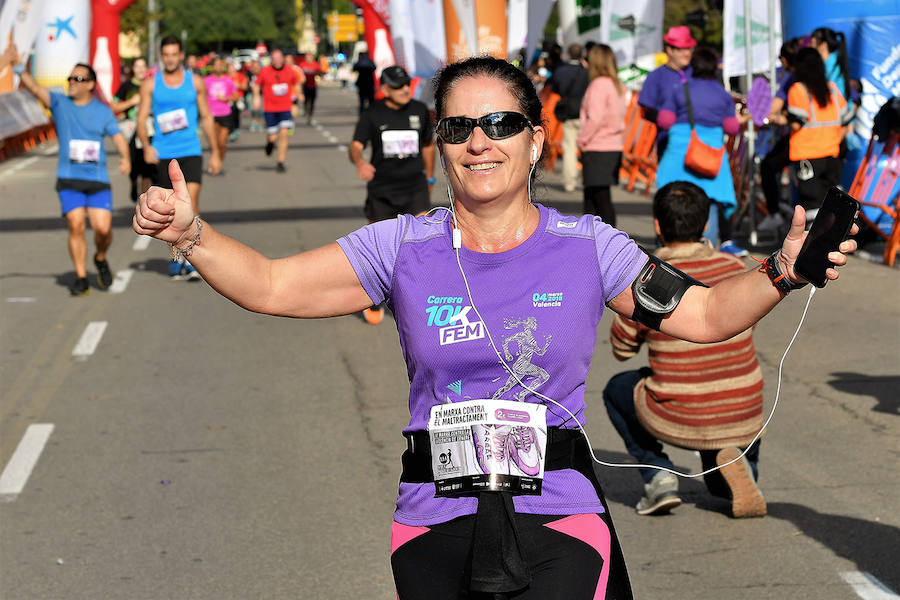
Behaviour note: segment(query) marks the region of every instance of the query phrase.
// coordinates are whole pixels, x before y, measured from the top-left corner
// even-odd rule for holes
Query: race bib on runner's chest
[[[284,96],[288,94],[289,89],[289,85],[286,83],[274,83],[271,88],[274,96]]]
[[[386,130],[381,132],[382,150],[384,158],[407,158],[419,155],[419,132],[415,130]]]
[[[157,121],[159,125],[159,130],[164,134],[168,134],[180,130],[188,128],[188,120],[186,111],[182,108],[162,113],[157,116]]]
[[[464,493],[491,491],[504,491],[521,495],[540,495],[544,471],[547,439],[546,405],[504,400],[471,400],[433,406],[431,410],[428,429],[431,444],[432,464],[436,496],[452,496]]]
[[[100,142],[95,140],[89,140],[73,139],[69,141],[69,161],[79,163],[97,163],[100,158]]]

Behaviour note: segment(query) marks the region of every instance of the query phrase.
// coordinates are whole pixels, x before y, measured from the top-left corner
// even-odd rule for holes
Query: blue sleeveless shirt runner
[[[562,409],[525,391],[502,367],[490,344],[485,325],[509,365],[526,384],[562,404],[584,423],[585,383],[596,340],[596,330],[606,304],[632,283],[647,257],[630,237],[592,216],[571,217],[537,204],[541,221],[533,234],[517,247],[501,253],[480,253],[462,247],[459,254],[483,323],[473,310],[453,252],[450,218],[406,215],[369,225],[338,240],[373,304],[387,302],[394,313],[410,382],[408,434],[426,430],[431,407],[441,403],[494,398],[547,404],[547,426],[573,429],[578,427]],[[605,512],[592,482],[574,468],[546,471],[540,495],[513,497],[515,512],[554,515]],[[401,483],[394,520],[404,525],[427,526],[477,512],[478,497],[435,497],[435,483]]]
[[[155,74],[152,98],[152,111],[155,121],[155,133],[152,144],[156,150],[160,159],[168,159],[202,155],[202,150],[197,130],[198,115],[197,104],[197,94],[194,87],[193,74],[185,70],[181,85],[173,88],[165,84],[162,72]]]

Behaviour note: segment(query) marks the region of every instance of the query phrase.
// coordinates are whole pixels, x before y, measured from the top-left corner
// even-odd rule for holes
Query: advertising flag
[[[604,0],[600,39],[611,47],[615,53],[618,65],[623,66],[636,63],[638,58],[657,53],[662,51],[663,21],[665,7],[663,2],[655,0]]]
[[[769,71],[770,65],[769,32],[771,27],[774,34],[774,48],[776,53],[782,43],[780,2],[773,2],[774,14],[768,15],[768,2],[751,2],[750,24],[752,51],[752,63],[751,72],[756,73],[764,73]],[[723,32],[723,75],[727,81],[729,77],[746,74],[746,46],[744,0],[725,0],[723,14],[724,23]]]
[[[601,0],[558,0],[559,24],[562,34],[563,43],[566,47],[576,42],[583,45],[588,41],[599,41],[601,34]]]

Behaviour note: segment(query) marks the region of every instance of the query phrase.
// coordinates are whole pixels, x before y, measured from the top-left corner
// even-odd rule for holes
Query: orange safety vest
[[[803,124],[801,128],[790,133],[789,146],[789,157],[791,161],[796,161],[838,156],[840,144],[843,137],[843,127],[853,119],[853,112],[833,82],[828,83],[831,94],[831,101],[823,108],[812,97],[804,84],[797,82],[792,85],[788,93],[788,117]]]

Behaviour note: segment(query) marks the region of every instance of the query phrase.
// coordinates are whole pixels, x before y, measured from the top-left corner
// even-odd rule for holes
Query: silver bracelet
[[[195,216],[194,221],[197,227],[197,230],[187,247],[183,249],[178,248],[174,243],[170,243],[171,256],[173,261],[181,262],[191,255],[195,246],[200,245],[201,241],[200,239],[203,226],[199,216]]]

